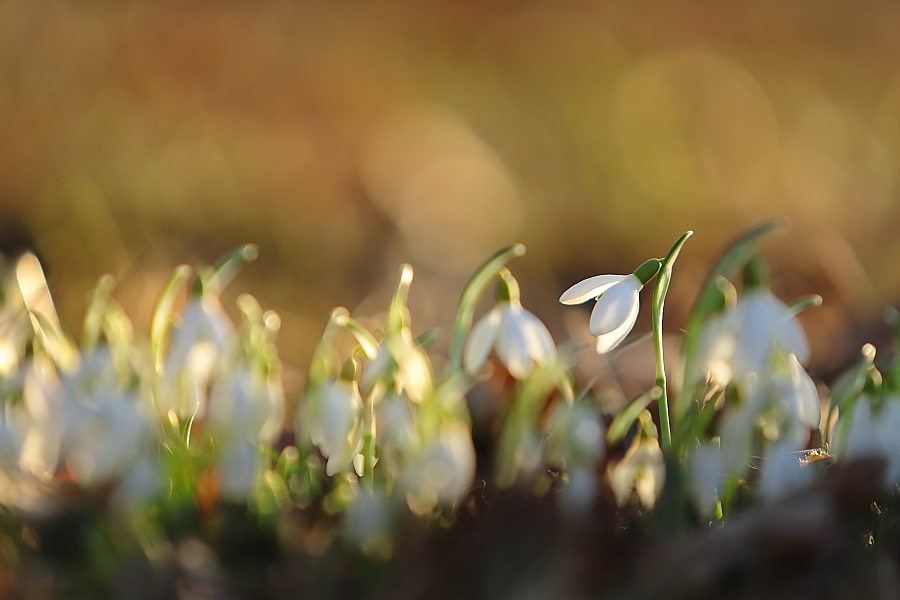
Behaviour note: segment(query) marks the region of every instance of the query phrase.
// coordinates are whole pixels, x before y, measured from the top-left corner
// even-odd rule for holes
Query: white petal
[[[630,318],[631,313],[638,304],[638,295],[641,285],[635,276],[629,275],[621,282],[610,287],[597,301],[591,315],[589,327],[591,334],[597,336],[609,333],[617,329]]]
[[[623,323],[618,328],[597,337],[596,349],[599,354],[603,354],[610,351],[619,345],[628,335],[635,324],[639,311],[639,305],[636,301],[631,307],[631,311]]]
[[[813,429],[818,429],[820,420],[820,406],[818,393],[813,381],[800,364],[797,357],[792,354],[788,358],[791,371],[791,381],[795,398],[797,415],[802,423]]]
[[[871,408],[867,399],[863,397],[856,400],[852,408],[850,416],[850,423],[843,446],[844,458],[848,460],[867,456],[878,455],[882,454],[876,428],[872,420]]]
[[[570,305],[583,303],[600,295],[613,285],[620,282],[626,278],[626,275],[616,275],[608,274],[591,277],[573,285],[562,294],[559,301],[564,304]]]
[[[784,320],[779,331],[779,341],[783,349],[794,354],[801,364],[808,364],[810,357],[810,353],[808,343],[805,335],[797,320],[786,311],[782,314]]]
[[[556,356],[556,347],[551,335],[543,322],[530,312],[522,308],[519,316],[521,329],[526,339],[528,353],[538,364],[545,365],[553,361]]]
[[[481,368],[490,352],[497,336],[497,332],[501,319],[500,311],[495,307],[480,319],[471,330],[464,349],[464,370],[471,375],[476,374]]]
[[[513,377],[520,380],[526,378],[531,371],[534,364],[528,349],[528,340],[522,329],[521,314],[523,309],[510,307],[503,311],[497,338],[496,348],[501,360]]]

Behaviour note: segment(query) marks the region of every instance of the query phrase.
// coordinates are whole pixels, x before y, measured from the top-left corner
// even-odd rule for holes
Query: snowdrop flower
[[[418,463],[409,471],[406,483],[407,495],[407,502],[411,510],[417,514],[424,514],[432,510],[438,504],[447,505],[451,504],[460,498],[468,491],[475,473],[476,456],[470,430],[464,422],[454,420],[442,424],[440,429],[419,457]]]
[[[601,275],[588,278],[572,286],[561,295],[559,301],[567,305],[580,304],[592,299],[598,300],[591,313],[589,328],[591,334],[597,337],[597,351],[602,354],[610,351],[620,344],[630,332],[636,321],[639,310],[639,293],[643,286],[660,270],[660,260],[650,259],[637,268],[634,273],[627,275]]]
[[[887,395],[874,415],[871,399],[864,395],[855,401],[849,414],[842,417],[838,424],[838,430],[845,429],[846,433],[835,441],[835,453],[845,460],[870,457],[881,457],[887,460],[884,482],[886,486],[891,487],[900,483],[900,398],[895,395]],[[845,419],[849,419],[849,424],[844,423]]]
[[[102,347],[84,357],[77,373],[62,378],[62,387],[65,400],[61,407],[68,423],[62,451],[65,462],[74,480],[81,485],[90,487],[113,479],[121,475],[135,462],[149,437],[149,421],[135,391],[123,388],[113,366],[113,358],[108,348]]]
[[[656,439],[648,436],[641,435],[630,448],[623,459],[608,469],[609,481],[617,502],[620,506],[627,503],[633,489],[641,504],[648,508],[652,508],[662,490],[665,477],[665,467],[662,452]]]
[[[535,364],[547,365],[556,359],[556,348],[552,338],[545,325],[535,316],[521,306],[517,281],[511,276],[505,276],[498,286],[498,299],[496,305],[474,325],[471,331],[463,352],[465,371],[471,375],[476,374],[481,368],[494,346],[501,361],[513,377],[519,380],[527,378],[531,373]]]
[[[311,440],[319,449],[327,460],[326,467],[326,475],[332,476],[346,468],[360,451],[362,447],[362,433],[361,420],[363,405],[358,385],[349,372],[354,369],[345,367],[341,377],[325,385],[315,411],[315,422],[311,424]]]
[[[802,449],[789,439],[782,439],[772,444],[767,448],[762,465],[762,475],[760,485],[760,494],[767,501],[777,500],[802,489],[812,483],[814,475],[813,469],[800,463],[798,452]]]
[[[250,364],[240,364],[215,382],[210,392],[210,403],[207,420],[214,432],[220,447],[216,462],[221,497],[240,503],[246,500],[259,473],[259,445],[272,443],[281,429],[284,412],[284,401],[280,378],[271,374],[267,377],[252,368]]]
[[[711,516],[718,500],[719,493],[725,474],[719,455],[719,449],[718,445],[707,443],[691,449],[688,455],[688,484],[691,498],[701,516],[707,517]]]
[[[548,463],[561,468],[573,468],[577,467],[590,468],[602,459],[605,452],[605,428],[601,416],[588,403],[580,402],[571,405],[566,402],[557,402],[549,416],[548,423],[548,434],[545,450]]]
[[[792,354],[800,365],[809,361],[809,347],[804,333],[798,322],[786,305],[774,296],[768,289],[757,288],[742,295],[734,306],[715,316],[705,324],[701,333],[699,355],[701,376],[710,375],[715,383],[723,386],[733,381],[742,379],[750,373],[764,374],[768,371],[774,355],[781,354]]]
[[[820,420],[821,412],[818,393],[815,384],[800,363],[796,355],[791,353],[784,357],[785,365],[770,374],[770,383],[773,394],[780,399],[783,411],[796,419],[801,428],[818,429]]]
[[[173,409],[179,418],[190,418],[203,415],[206,407],[206,391],[217,365],[227,346],[235,338],[234,329],[217,296],[211,293],[205,293],[189,299],[182,312],[179,323],[172,327],[164,369],[165,376],[160,380],[162,387],[158,396],[163,414]]]

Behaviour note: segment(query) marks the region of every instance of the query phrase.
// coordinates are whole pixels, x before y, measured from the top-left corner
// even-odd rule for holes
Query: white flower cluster
[[[188,459],[206,448],[220,499],[246,503],[259,476],[259,448],[273,443],[282,430],[284,401],[274,336],[279,322],[276,314],[263,312],[255,300],[245,294],[239,301],[244,320],[237,330],[220,305],[214,285],[215,271],[206,272],[206,290],[192,292],[180,311],[173,310],[174,286],[158,300],[153,340],[138,339],[129,319],[109,294],[112,278],[103,278],[93,294],[84,325],[84,342],[79,349],[62,331],[40,264],[35,256],[27,253],[20,259],[4,286],[0,320],[2,327],[2,410],[0,414],[0,501],[25,508],[51,507],[62,486],[73,484],[86,491],[110,493],[112,505],[124,510],[173,492],[164,465]],[[191,271],[185,267],[177,269],[172,283],[183,282]]]

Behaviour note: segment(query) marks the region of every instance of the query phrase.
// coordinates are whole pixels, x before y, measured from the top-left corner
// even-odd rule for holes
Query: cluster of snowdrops
[[[665,372],[662,340],[663,304],[676,259],[690,232],[678,239],[663,258],[646,260],[632,274],[590,276],[561,293],[562,304],[594,302],[589,327],[597,346],[587,349],[556,343],[542,321],[525,308],[509,264],[525,250],[520,244],[501,249],[482,263],[462,292],[445,357],[433,362],[434,332],[416,336],[406,302],[414,271],[402,266],[393,297],[377,324],[336,308],[326,320],[300,398],[284,398],[276,339],[281,320],[246,293],[238,297],[239,322],[232,322],[220,302],[220,291],[255,254],[254,246],[239,247],[213,267],[178,267],[158,297],[147,337],[141,336],[114,298],[112,278],[102,278],[89,298],[80,345],[61,329],[40,263],[32,253],[20,257],[4,274],[0,319],[0,504],[13,514],[53,514],[73,496],[63,489],[100,497],[110,515],[127,515],[178,503],[231,503],[272,515],[316,504],[350,541],[372,550],[389,548],[399,516],[413,514],[424,520],[446,517],[475,488],[476,469],[486,485],[552,495],[564,518],[575,521],[590,513],[603,489],[611,489],[616,502],[652,510],[668,476],[676,476],[695,516],[703,523],[726,518],[739,498],[767,503],[810,485],[830,462],[872,456],[886,459],[885,487],[900,484],[900,368],[891,365],[882,377],[871,346],[864,347],[857,365],[831,388],[816,384],[804,368],[810,353],[796,314],[819,303],[815,296],[784,303],[769,292],[754,242],[774,226],[766,223],[733,242],[710,272],[687,321],[675,372]],[[641,309],[639,299],[644,286],[652,287],[649,301],[657,383],[610,415],[605,413],[592,382],[572,371],[576,352],[612,353],[628,339]],[[492,373],[505,372],[504,405],[492,427],[491,465],[482,465],[474,446],[467,394]],[[481,316],[475,311],[484,294],[494,294],[494,306]]]

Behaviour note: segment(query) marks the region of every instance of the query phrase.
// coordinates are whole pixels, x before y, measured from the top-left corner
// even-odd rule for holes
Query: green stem
[[[375,443],[375,439],[376,433],[375,429],[374,408],[374,397],[371,393],[366,401],[364,413],[364,444],[363,448],[364,466],[362,477],[362,484],[364,488],[370,492],[374,490]]]
[[[653,291],[651,313],[654,342],[654,351],[656,367],[656,386],[661,390],[658,400],[660,424],[660,436],[663,451],[667,453],[671,451],[672,438],[667,391],[667,383],[664,363],[662,330],[663,310],[665,298],[671,277],[672,267],[683,245],[694,232],[688,231],[679,237],[669,250],[662,262]]]
[[[462,370],[462,354],[465,338],[472,324],[475,305],[488,284],[499,272],[510,259],[521,256],[525,253],[525,246],[521,244],[515,244],[500,249],[483,261],[472,275],[463,291],[458,305],[454,323],[448,360],[447,378]]]

